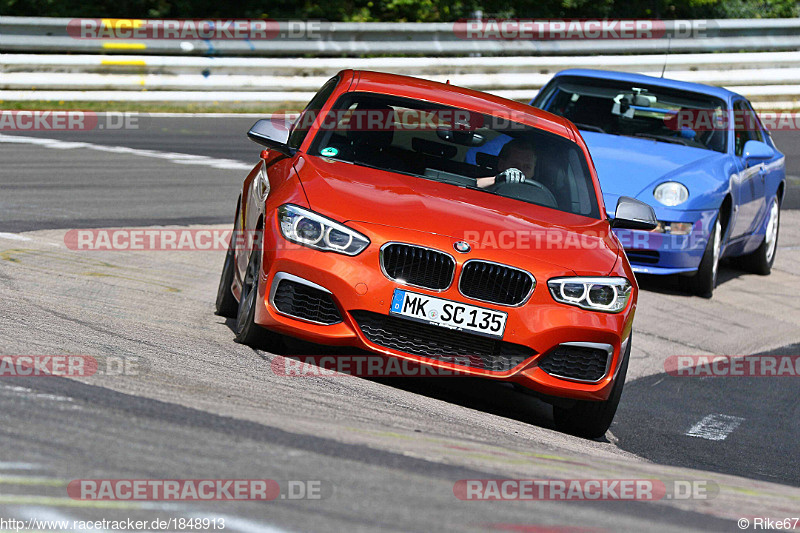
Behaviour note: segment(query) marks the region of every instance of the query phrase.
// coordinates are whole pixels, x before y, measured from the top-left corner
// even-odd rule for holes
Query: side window
[[[335,77],[327,81],[312,99],[300,115],[294,124],[289,136],[288,144],[290,148],[299,149],[302,143],[309,131],[309,127],[313,124],[317,114],[322,108],[333,92],[339,81],[339,77]]]
[[[735,146],[735,153],[738,157],[743,155],[744,147],[748,140],[755,140],[763,142],[764,138],[760,128],[760,122],[751,107],[744,100],[739,100],[734,103]]]

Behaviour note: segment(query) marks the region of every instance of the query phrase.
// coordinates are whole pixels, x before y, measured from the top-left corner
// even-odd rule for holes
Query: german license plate
[[[412,292],[395,288],[389,314],[407,318],[421,322],[460,331],[467,331],[495,338],[502,338],[506,323],[507,313]]]

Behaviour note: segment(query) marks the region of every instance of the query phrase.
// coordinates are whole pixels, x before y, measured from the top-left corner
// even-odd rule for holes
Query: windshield
[[[585,157],[579,146],[571,140],[501,117],[486,115],[418,100],[358,92],[342,95],[329,113],[318,121],[319,128],[309,151],[310,155],[320,156],[472,189],[588,217],[600,218],[594,187]]]
[[[555,79],[538,94],[532,105],[571,120],[580,130],[618,135],[648,138],[657,141],[722,152],[726,152],[727,132],[726,126],[727,110],[724,101],[713,97],[691,92],[627,82],[575,76],[562,76]]]

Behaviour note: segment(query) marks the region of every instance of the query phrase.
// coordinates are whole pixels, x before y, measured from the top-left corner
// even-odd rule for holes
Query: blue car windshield
[[[571,121],[582,131],[647,138],[660,142],[682,145],[725,153],[727,146],[727,106],[723,100],[703,94],[643,84],[578,76],[561,76],[556,78],[539,93],[532,104]]]

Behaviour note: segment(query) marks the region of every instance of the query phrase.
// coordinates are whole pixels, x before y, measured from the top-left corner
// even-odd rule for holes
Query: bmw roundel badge
[[[471,249],[471,248],[470,244],[464,241],[458,241],[453,244],[455,250],[461,253],[468,253]]]

